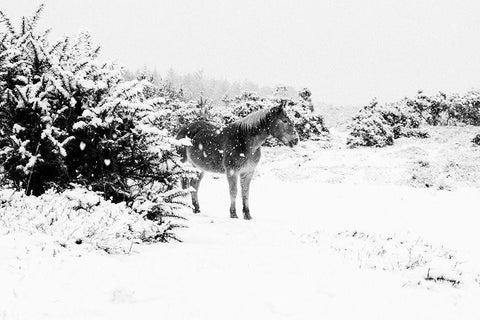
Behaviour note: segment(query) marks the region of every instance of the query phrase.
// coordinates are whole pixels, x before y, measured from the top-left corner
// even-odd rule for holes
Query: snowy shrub
[[[55,247],[61,247],[69,249],[79,246],[88,249],[98,249],[110,253],[128,253],[134,243],[153,242],[165,241],[176,236],[171,231],[176,225],[167,220],[160,223],[146,219],[142,214],[121,203],[116,204],[105,199],[97,193],[83,189],[79,188],[65,191],[60,194],[50,190],[38,197],[28,196],[22,191],[4,190],[0,192],[0,234],[15,233],[30,236],[44,235],[45,240]]]
[[[177,91],[167,83],[156,81],[156,83],[148,82],[152,85],[144,88],[144,96],[154,102],[154,108],[163,114],[162,116],[157,118],[153,125],[161,129],[166,129],[174,137],[182,125],[183,126],[189,123],[200,120],[207,120],[211,118],[210,112],[211,106],[206,99],[202,97],[195,101],[185,99],[181,90]],[[138,80],[145,80],[147,76],[143,76]]]
[[[290,117],[293,121],[298,132],[301,140],[323,140],[328,139],[328,131],[321,116],[313,112],[314,108],[311,99],[311,92],[307,89],[302,89],[299,93],[299,100],[294,100],[282,97],[289,88],[283,87],[277,88],[276,96],[272,97],[262,97],[253,92],[245,92],[238,96],[232,98],[225,96],[222,101],[224,105],[214,105],[206,99],[201,97],[196,101],[192,101],[186,100],[180,92],[177,92],[170,86],[157,80],[156,85],[154,89],[149,88],[145,95],[149,98],[156,98],[156,108],[160,108],[164,114],[155,125],[159,128],[167,129],[168,133],[175,134],[178,132],[179,128],[189,123],[200,120],[210,121],[220,127],[225,126],[250,114],[256,111],[276,105],[282,101],[286,101],[287,111]],[[277,145],[278,143],[271,139],[267,141],[267,145]],[[140,80],[148,79],[147,75],[141,75]]]
[[[231,111],[225,113],[224,123],[228,124],[244,117],[256,111],[273,106],[272,100],[264,97],[261,97],[257,94],[253,92],[243,92],[242,94],[231,99],[227,98],[224,99],[224,103],[226,104],[226,108]],[[234,117],[230,117],[231,114]]]
[[[471,125],[480,126],[480,91],[471,91],[464,95],[455,105],[457,109],[456,113],[460,114],[460,122]]]
[[[472,139],[472,143],[474,143],[476,145],[480,146],[480,133],[478,134]]]
[[[480,125],[480,91],[472,91],[468,92],[464,95],[460,95],[456,94],[449,96],[441,92],[433,96],[427,96],[420,90],[415,97],[406,99],[406,104],[410,106],[421,118],[425,123],[432,125],[454,125],[458,123],[462,123],[472,125]]]
[[[217,123],[219,119],[223,119],[223,124],[228,124],[244,117],[256,111],[276,105],[283,102],[285,104],[288,115],[293,122],[301,140],[315,140],[328,139],[329,130],[325,127],[323,118],[319,115],[314,113],[314,108],[311,99],[311,91],[305,88],[300,91],[298,100],[294,100],[289,98],[285,98],[287,87],[278,87],[274,97],[261,97],[252,92],[245,92],[241,95],[231,99],[227,97],[223,100],[226,106],[223,110],[216,108],[213,118]],[[268,139],[266,145],[279,145],[274,140]]]
[[[375,100],[359,111],[357,115],[353,117],[353,122],[350,127],[351,131],[347,139],[347,145],[351,148],[362,146],[371,146],[382,147],[393,144],[394,136],[392,128],[382,115],[377,109],[378,104]]]
[[[157,118],[152,124],[159,129],[165,129],[170,135],[175,136],[181,127],[186,125],[195,121],[204,120],[215,122],[220,125],[223,124],[222,119],[213,111],[213,107],[208,99],[201,97],[195,101],[186,99],[183,95],[183,90],[177,90],[168,83],[157,80],[154,81],[153,75],[149,77],[143,74],[137,80],[144,80],[149,79],[149,86],[144,87],[143,93],[146,98],[154,102],[153,106],[157,111],[162,113],[162,116]]]
[[[250,114],[259,110],[272,107],[276,102],[272,99],[260,96],[254,92],[243,92],[242,94],[232,98],[225,96],[223,100],[224,106],[219,106],[212,108],[209,120],[220,127],[223,127],[247,116]],[[267,141],[266,145],[276,145],[273,139],[269,138]]]
[[[214,112],[212,104],[205,97],[201,97],[196,101],[188,101],[181,103],[175,103],[171,105],[179,107],[173,108],[172,117],[170,118],[171,122],[171,126],[175,130],[171,132],[177,133],[180,127],[181,127],[196,121],[203,120],[213,122],[221,126],[223,123],[222,119]]]
[[[401,101],[396,103],[386,104],[382,106],[378,109],[384,118],[391,127],[393,132],[394,138],[395,139],[402,137],[428,137],[428,134],[424,131],[420,129],[421,124],[421,120],[411,107],[403,101]]]
[[[287,109],[289,115],[292,120],[299,135],[300,141],[311,140],[329,139],[329,131],[326,127],[322,116],[314,113],[314,106],[311,99],[311,93],[309,89],[305,88],[299,91],[299,101],[292,101]]]
[[[433,102],[434,104],[434,99],[426,95],[421,91],[418,91],[415,97],[411,98],[405,98],[405,102],[411,109],[414,112],[419,116],[422,121],[431,124],[436,122],[439,120],[433,118],[431,113]]]
[[[353,119],[353,123],[350,126],[351,131],[347,139],[347,144],[350,148],[361,146],[370,146],[383,147],[387,145],[392,145],[394,140],[401,137],[428,137],[428,133],[420,129],[421,121],[418,115],[412,108],[412,107],[403,101],[396,103],[381,105],[374,99],[370,104],[361,109]]]
[[[114,64],[100,62],[98,58],[99,48],[93,45],[89,34],[83,32],[75,38],[65,38],[54,44],[49,43],[46,33],[35,31],[42,6],[32,18],[23,18],[20,30],[13,28],[8,18],[2,14],[2,22],[7,31],[0,40],[0,132],[0,159],[7,178],[18,188],[25,189],[27,194],[40,195],[53,186],[63,189],[74,183],[88,186],[116,202],[125,201],[131,204],[154,185],[162,201],[173,201],[171,206],[176,206],[189,193],[177,188],[178,182],[186,173],[176,154],[176,147],[179,143],[165,130],[160,129],[155,125],[170,114],[163,109],[165,98],[147,95],[152,86],[147,80],[124,81],[121,68]]]

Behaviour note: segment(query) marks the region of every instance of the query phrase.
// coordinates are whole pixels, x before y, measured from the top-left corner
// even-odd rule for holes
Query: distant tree
[[[185,99],[196,100],[202,96],[207,98],[213,103],[220,103],[225,95],[232,97],[238,96],[245,92],[256,92],[258,95],[267,97],[275,94],[275,88],[266,86],[262,87],[252,81],[234,82],[230,82],[224,79],[215,79],[207,77],[202,70],[193,73],[179,74],[171,67],[163,76],[158,72],[152,71],[145,68],[132,72],[128,72],[128,79],[133,79],[144,73],[151,75],[153,82],[157,85],[162,85],[162,83],[169,83],[176,91],[183,90]],[[295,98],[297,92],[294,88],[287,86],[282,86],[285,90],[285,97],[291,98]]]

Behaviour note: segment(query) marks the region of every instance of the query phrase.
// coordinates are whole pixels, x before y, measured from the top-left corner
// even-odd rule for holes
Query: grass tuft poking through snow
[[[409,279],[408,283],[418,285],[428,285],[427,282],[442,283],[457,287],[466,282],[475,281],[473,276],[469,278],[462,269],[463,262],[457,257],[457,253],[442,246],[437,246],[427,243],[423,239],[397,235],[386,236],[355,231],[345,231],[330,235],[320,232],[316,232],[306,236],[304,240],[316,243],[329,243],[332,249],[357,265],[361,268],[367,268],[392,272],[401,272]]]

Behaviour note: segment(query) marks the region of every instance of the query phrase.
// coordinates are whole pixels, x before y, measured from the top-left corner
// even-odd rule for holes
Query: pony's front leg
[[[231,203],[230,206],[230,217],[233,218],[238,218],[237,214],[236,213],[236,201],[238,185],[238,173],[237,173],[232,170],[228,170],[227,173],[227,179],[229,184],[230,196]]]
[[[240,180],[242,196],[243,208],[244,219],[248,220],[252,219],[249,208],[249,193],[250,183],[252,179],[254,171],[250,171],[252,172],[248,172],[242,173],[240,175]]]

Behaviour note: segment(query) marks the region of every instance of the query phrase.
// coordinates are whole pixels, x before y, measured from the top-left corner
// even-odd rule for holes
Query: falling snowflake
[[[82,150],[83,151],[85,149],[86,145],[86,143],[82,141],[79,145],[81,151]]]

